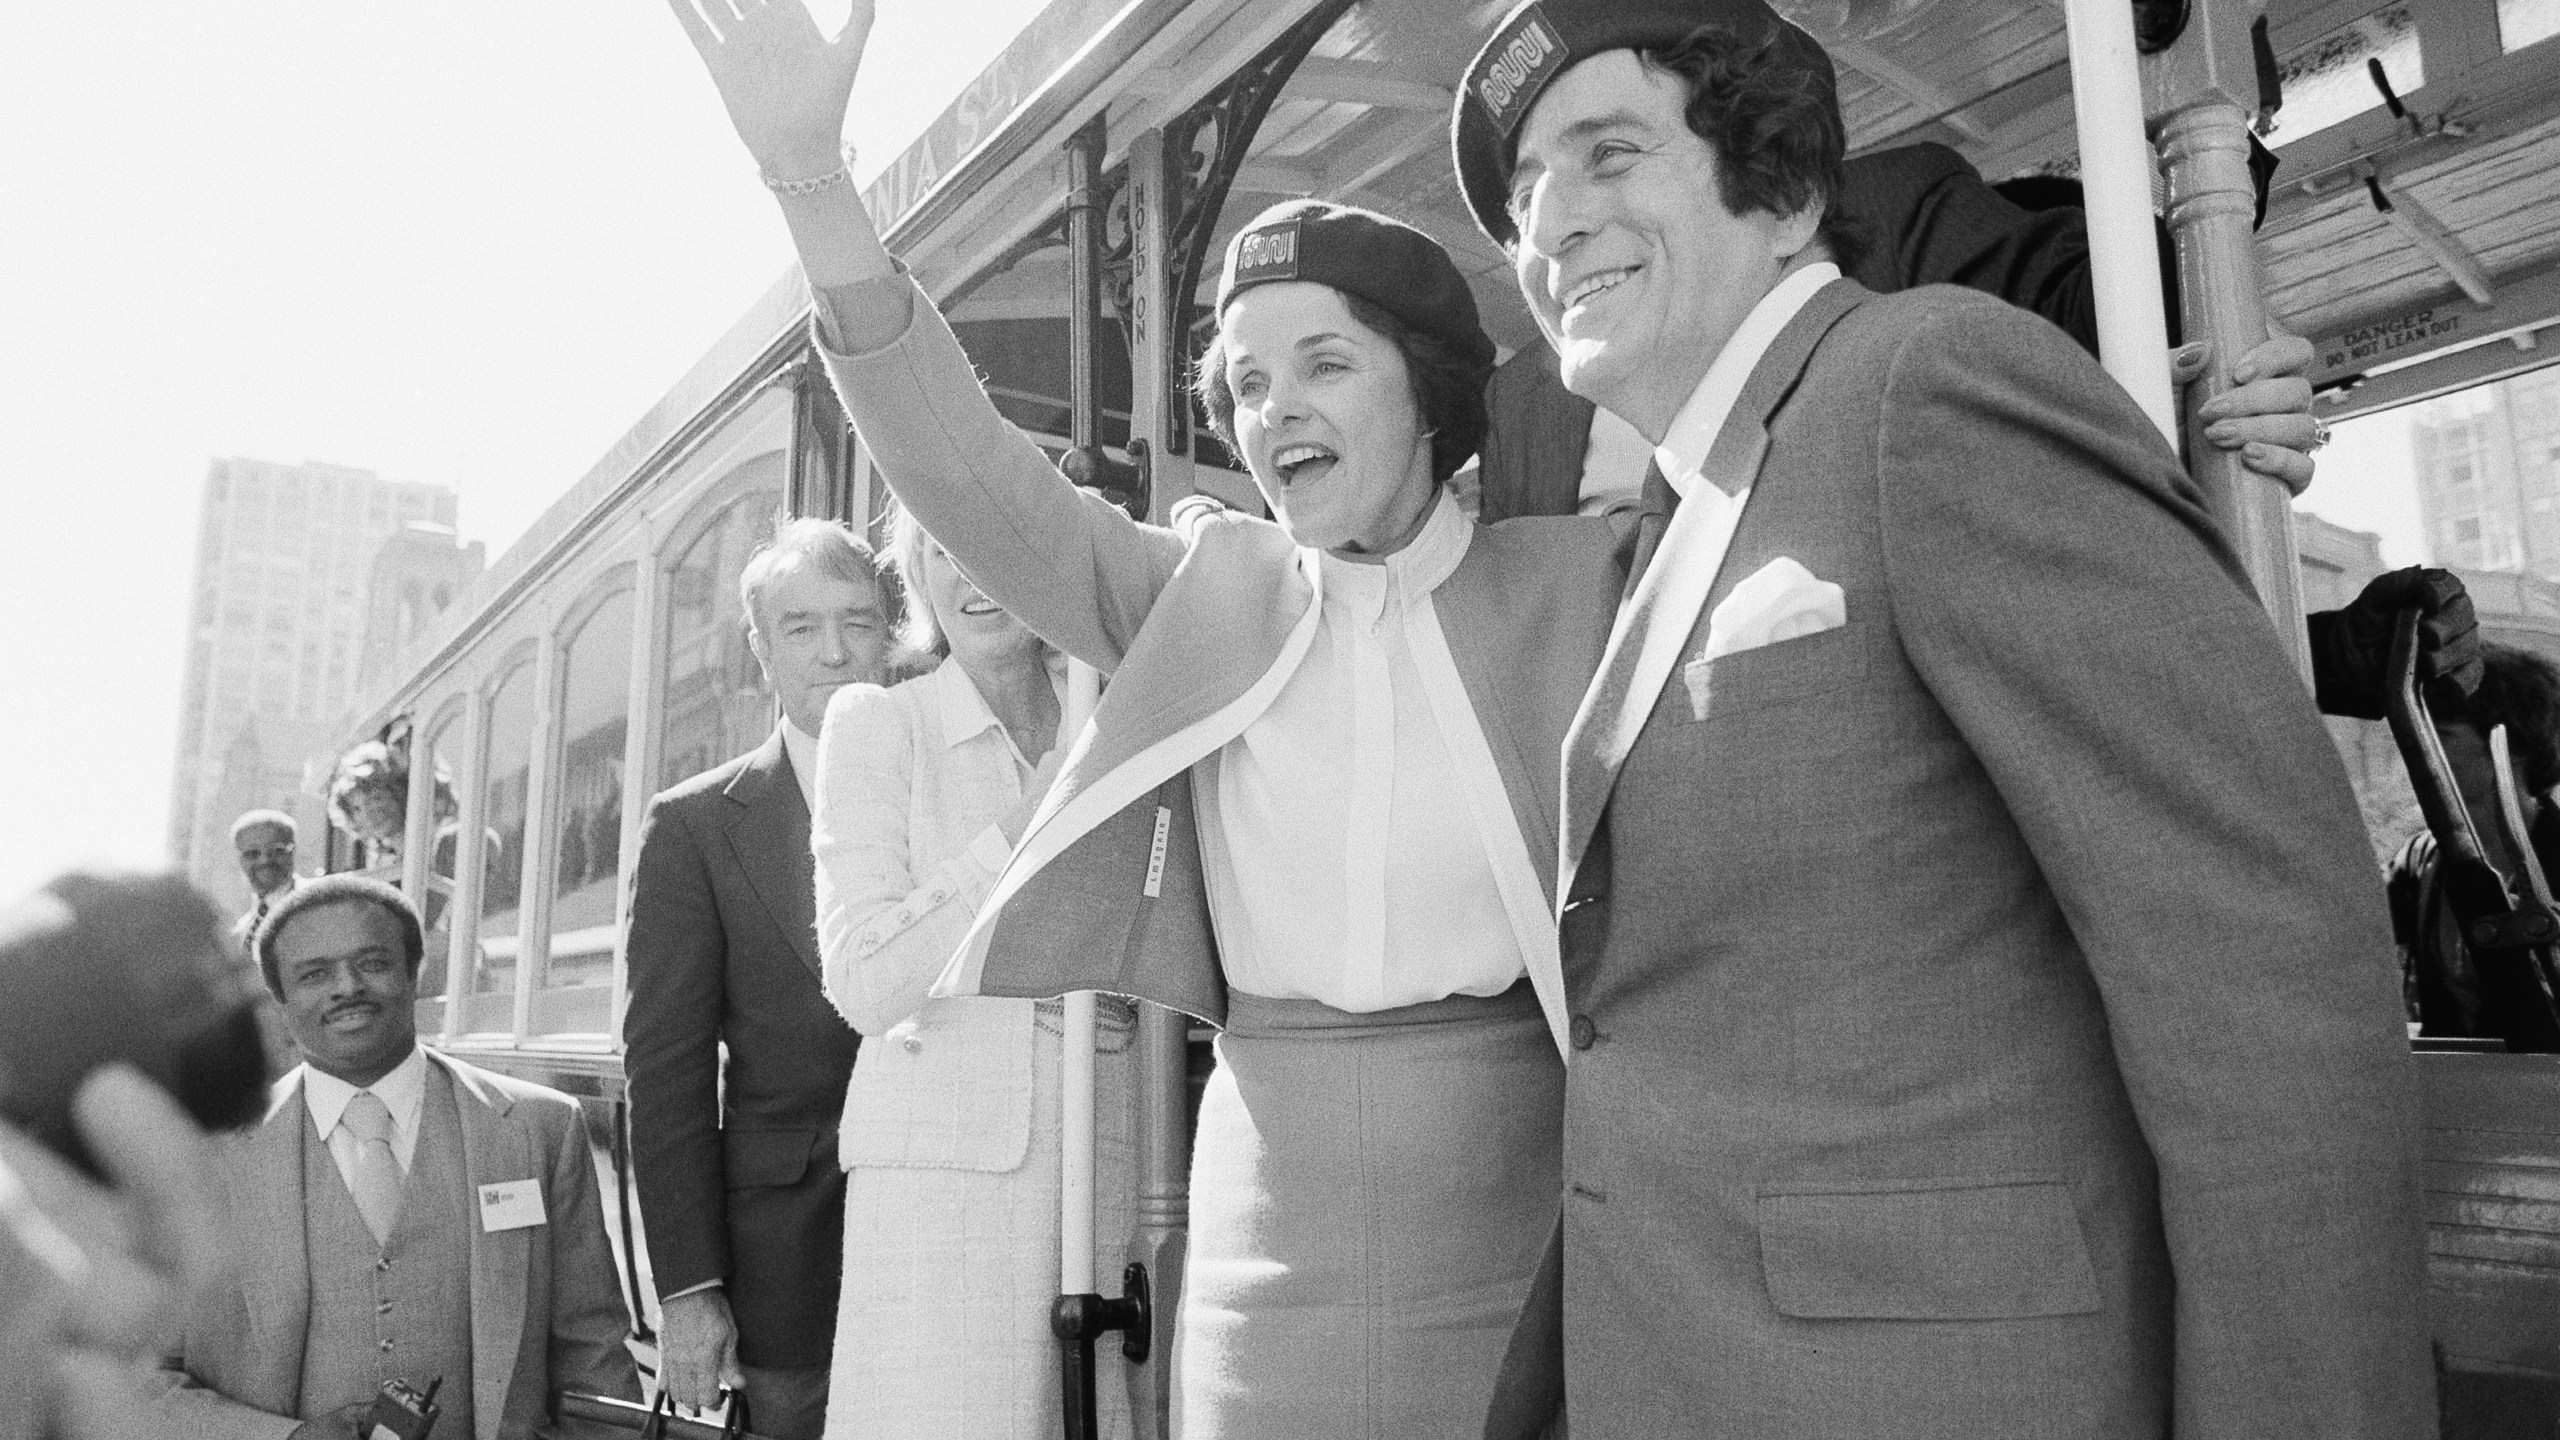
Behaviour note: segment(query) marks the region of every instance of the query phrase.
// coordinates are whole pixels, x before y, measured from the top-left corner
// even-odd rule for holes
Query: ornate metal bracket
[[[1225,200],[1262,121],[1301,61],[1355,0],[1325,0],[1216,89],[1165,127],[1165,146],[1174,214],[1168,227],[1175,263],[1173,333],[1189,335],[1196,327],[1194,297]],[[1192,423],[1188,405],[1178,409],[1181,449],[1189,453]]]

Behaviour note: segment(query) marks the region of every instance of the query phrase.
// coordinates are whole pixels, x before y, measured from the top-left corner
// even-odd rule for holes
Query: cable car
[[[2560,303],[2560,2],[2520,0],[1778,0],[1832,51],[1854,154],[1929,141],[1954,148],[1990,179],[2076,174],[2091,216],[2092,284],[2107,363],[2173,436],[2183,424],[2167,385],[2154,212],[2174,240],[2183,332],[2237,354],[2270,320],[2314,338],[2321,413],[2336,424],[2520,374],[2560,357],[2536,342]],[[345,726],[340,744],[405,731],[409,798],[398,844],[332,845],[335,868],[369,865],[425,899],[433,929],[420,1032],[457,1055],[583,1096],[621,1184],[609,1210],[636,1317],[654,1310],[628,1171],[619,1032],[626,980],[619,949],[640,816],[653,793],[754,746],[774,724],[736,600],[739,568],[778,512],[878,524],[888,499],[810,352],[804,286],[788,272],[404,656]],[[1311,194],[1386,210],[1440,239],[1468,270],[1487,326],[1506,353],[1540,343],[1503,258],[1476,233],[1450,173],[1446,134],[1452,89],[1504,0],[1053,0],[867,192],[890,243],[947,311],[1003,411],[1069,467],[1156,518],[1195,491],[1258,510],[1255,491],[1191,407],[1184,380],[1206,337],[1215,254],[1242,221],[1277,199]],[[2560,1058],[2424,1052],[2431,1291],[2449,1436],[2545,1435],[2560,1406]],[[2194,464],[2280,630],[2299,639],[2302,607],[2340,604],[2381,563],[2368,538],[2297,514],[2281,490],[2196,446]],[[1166,1354],[1184,1227],[1188,1097],[1199,1037],[1160,1012],[1142,1031],[1140,1253],[1155,1266],[1157,1355]],[[2512,588],[2548,587],[2550,622],[2484,601],[2489,629],[2560,645],[2560,588],[2517,573]],[[2335,732],[2361,787],[2384,783],[2378,728],[2338,720]],[[1133,1368],[1143,1434],[1165,1434],[1165,1365]],[[2279,162],[2260,217],[2248,163],[2253,129]],[[2493,596],[2511,568],[2474,563],[2475,589]]]

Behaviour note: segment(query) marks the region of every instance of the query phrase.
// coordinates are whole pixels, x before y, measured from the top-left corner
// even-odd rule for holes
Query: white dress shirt
[[[1650,446],[1632,425],[1605,408],[1595,411],[1588,436],[1578,495],[1578,514],[1597,515],[1637,506],[1648,461],[1661,464],[1676,491],[1686,497],[1688,481],[1702,465],[1726,414],[1769,344],[1820,287],[1841,276],[1837,264],[1818,261],[1788,275],[1764,297],[1736,331],[1674,421],[1661,447]],[[1661,456],[1665,450],[1685,458],[1677,471]]]
[[[781,723],[785,756],[794,774],[810,814],[815,815],[817,808],[816,789],[820,760],[820,743],[818,738],[810,736],[786,718]]]
[[[1670,485],[1686,501],[1736,400],[1770,345],[1816,292],[1842,275],[1836,263],[1816,262],[1789,273],[1761,299],[1714,358],[1695,390],[1673,419],[1652,456]]]
[[[1841,277],[1837,265],[1817,261],[1787,275],[1761,299],[1712,362],[1667,429],[1653,459],[1682,500],[1632,598],[1617,613],[1601,668],[1605,676],[1626,646],[1639,646],[1627,700],[1606,743],[1614,755],[1628,754],[1652,709],[1652,702],[1674,668],[1691,627],[1685,624],[1654,624],[1639,636],[1631,629],[1637,615],[1697,616],[1714,584],[1751,492],[1728,496],[1700,473],[1746,383],[1780,332],[1821,288]],[[1559,897],[1568,889],[1575,857],[1567,855],[1560,869]]]
[[[1202,837],[1209,897],[1229,984],[1252,995],[1316,1000],[1348,1012],[1367,1013],[1463,994],[1498,995],[1526,974],[1526,962],[1502,898],[1481,817],[1514,824],[1496,771],[1455,758],[1485,748],[1471,704],[1446,656],[1431,593],[1455,570],[1473,540],[1474,526],[1444,491],[1415,541],[1380,564],[1360,564],[1315,551],[1300,551],[1322,610],[1312,643],[1267,710],[1217,753]]]
[[[422,1047],[414,1046],[406,1058],[366,1089],[382,1100],[393,1122],[392,1150],[404,1176],[410,1170],[418,1139],[427,1064]],[[346,1106],[359,1091],[359,1087],[305,1064],[303,1082],[304,1100],[318,1135],[326,1142],[339,1173],[353,1191],[359,1140],[338,1124]]]

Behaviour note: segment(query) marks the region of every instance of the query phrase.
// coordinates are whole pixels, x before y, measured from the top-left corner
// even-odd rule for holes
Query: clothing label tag
[[[489,1233],[546,1224],[543,1198],[538,1181],[533,1178],[478,1186],[478,1193],[483,1231]]]
[[[1172,815],[1169,807],[1157,806],[1149,864],[1142,894],[1150,899],[1160,897],[1162,879],[1167,855],[1169,828]]]

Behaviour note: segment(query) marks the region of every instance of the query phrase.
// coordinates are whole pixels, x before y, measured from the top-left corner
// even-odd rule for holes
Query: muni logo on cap
[[[1293,218],[1246,234],[1238,241],[1229,289],[1251,283],[1297,279],[1301,220]]]
[[[1470,88],[1476,100],[1483,106],[1498,132],[1508,139],[1547,81],[1565,66],[1569,54],[1538,6],[1531,4],[1486,46]]]

